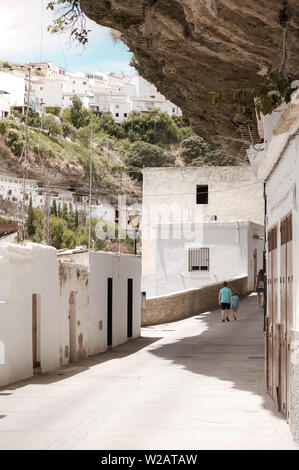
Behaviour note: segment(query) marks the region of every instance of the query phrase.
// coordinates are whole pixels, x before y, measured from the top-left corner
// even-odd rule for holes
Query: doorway
[[[127,335],[129,339],[133,336],[133,279],[129,278],[127,281]]]
[[[33,293],[32,296],[32,351],[33,357],[32,355],[33,363],[33,370],[40,368],[39,353],[39,343],[38,324],[38,320],[37,299],[37,293]]]
[[[113,341],[112,332],[113,323],[112,325],[113,304],[113,279],[108,277],[107,282],[107,343],[108,349],[112,348],[112,339]]]
[[[76,293],[73,291],[71,291],[69,297],[69,317],[68,315],[69,321],[69,352],[70,350],[69,357],[69,361],[75,361],[77,360],[76,349]]]

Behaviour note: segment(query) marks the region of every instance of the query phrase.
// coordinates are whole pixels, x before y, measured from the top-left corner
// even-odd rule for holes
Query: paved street
[[[288,449],[293,447],[289,429],[285,421],[273,409],[271,400],[264,394],[264,353],[262,323],[262,310],[257,308],[255,295],[241,302],[240,320],[221,324],[219,312],[206,313],[179,322],[143,329],[141,338],[119,347],[112,351],[89,359],[78,364],[72,364],[55,372],[33,378],[0,390],[0,449]]]

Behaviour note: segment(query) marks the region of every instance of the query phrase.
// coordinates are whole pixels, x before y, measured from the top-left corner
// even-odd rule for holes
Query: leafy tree
[[[126,132],[129,138],[132,142],[141,140],[153,144],[157,144],[168,145],[172,143],[177,143],[179,140],[179,135],[178,128],[174,120],[165,112],[163,112],[157,108],[153,108],[149,112],[142,114],[137,113],[136,111],[131,112],[128,119],[122,123],[122,126]]]
[[[100,116],[97,116],[94,120],[93,124],[94,134],[96,136],[101,136],[104,134],[115,137],[119,139],[125,138],[126,134],[125,129],[121,126],[115,123],[113,116],[109,113],[105,113]]]
[[[75,235],[73,231],[67,228],[65,228],[63,232],[61,244],[62,249],[63,248],[69,248],[69,249],[77,247],[76,246],[76,239]]]
[[[83,105],[81,100],[75,95],[74,95],[72,100],[72,104],[69,109],[69,113],[64,113],[64,118],[68,118],[68,119],[73,126],[78,129],[82,127],[86,127],[89,123],[91,118],[91,114],[89,110],[86,109]]]
[[[182,141],[182,152],[181,156],[185,163],[189,165],[202,166],[234,166],[239,164],[238,160],[234,156],[228,155],[223,152],[219,149],[213,145],[208,143],[202,138],[198,136],[192,136]]]
[[[62,133],[62,128],[60,124],[57,120],[53,115],[48,115],[43,118],[43,122],[42,122],[44,129],[45,127],[48,131],[49,135],[61,135]]]
[[[51,216],[50,219],[50,230],[51,244],[57,249],[63,248],[62,247],[63,235],[65,230],[67,229],[66,222],[66,221],[61,218],[55,216]]]
[[[21,156],[24,146],[24,140],[20,133],[17,129],[11,129],[7,130],[6,143],[13,153],[18,156]]]
[[[65,203],[63,203],[63,208],[61,213],[61,217],[66,221],[68,220],[68,215],[67,204]]]
[[[51,211],[51,215],[57,216],[58,215],[57,212],[57,207],[56,200],[54,199],[52,204]]]
[[[31,238],[34,236],[36,227],[35,228],[34,219],[34,212],[32,204],[32,197],[30,194],[29,206],[28,210],[27,225],[27,231],[30,238]]]
[[[79,215],[77,207],[76,206],[75,217],[75,227],[77,230],[79,223]]]
[[[49,106],[45,108],[46,112],[46,113],[51,114],[55,116],[59,117],[61,111],[61,107],[59,106]]]
[[[62,129],[62,133],[64,138],[69,137],[72,139],[74,138],[76,129],[70,123],[66,121],[62,121],[61,123]],[[66,109],[65,111],[67,111]]]
[[[170,153],[165,151],[159,147],[148,143],[139,141],[132,144],[130,148],[125,157],[125,162],[132,171],[132,176],[141,181],[141,173],[133,173],[133,170],[137,168],[150,167],[156,167],[173,166],[175,163],[175,157]]]

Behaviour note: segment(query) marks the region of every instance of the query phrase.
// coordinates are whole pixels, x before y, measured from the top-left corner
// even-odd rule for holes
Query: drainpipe
[[[267,205],[266,186],[266,182],[264,182],[264,240],[263,261],[263,268],[265,277],[264,280],[264,325],[263,329],[264,333],[266,330],[266,326],[267,306],[267,285],[266,264],[266,250],[267,230],[267,226],[266,228],[267,220]]]

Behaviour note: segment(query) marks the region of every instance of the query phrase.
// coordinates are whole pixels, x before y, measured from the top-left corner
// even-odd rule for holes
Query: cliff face
[[[261,79],[260,73],[273,69],[279,69],[282,59],[282,27],[287,24],[287,46],[286,71],[294,76],[298,76],[299,66],[299,4],[297,0],[215,0],[81,0],[81,7],[86,15],[99,24],[118,30],[121,38],[134,54],[133,63],[138,72],[145,78],[156,85],[159,91],[180,107],[196,129],[206,139],[224,145],[227,151],[237,152],[240,146],[240,134],[236,116],[236,109],[229,97],[235,89],[254,87]],[[228,93],[227,102],[217,107],[211,103],[214,92]]]

